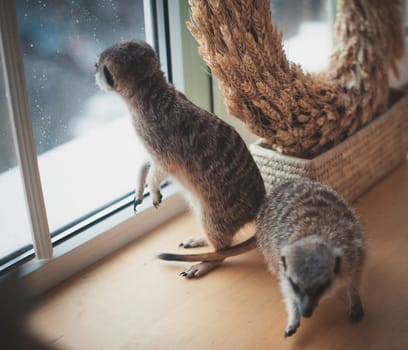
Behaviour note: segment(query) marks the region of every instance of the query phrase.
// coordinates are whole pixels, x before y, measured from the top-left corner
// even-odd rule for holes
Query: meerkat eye
[[[112,87],[114,86],[114,81],[113,77],[111,73],[106,66],[105,64],[103,67],[103,73],[106,81],[109,86]]]
[[[290,277],[289,280],[289,281],[293,290],[296,291],[294,292],[298,294],[300,293],[300,289],[298,285],[295,283],[293,281]]]
[[[287,269],[285,256],[281,256],[281,259],[282,265],[285,271],[287,270],[285,269]]]

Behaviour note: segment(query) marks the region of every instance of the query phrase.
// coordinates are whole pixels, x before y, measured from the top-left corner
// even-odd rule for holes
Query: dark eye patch
[[[107,83],[110,87],[113,87],[114,85],[114,80],[112,75],[106,66],[105,64],[103,67],[103,73],[105,77],[105,79]]]
[[[293,281],[290,277],[289,280],[289,281],[293,290],[296,291],[294,292],[298,294],[300,293],[300,289],[298,285],[295,283]]]

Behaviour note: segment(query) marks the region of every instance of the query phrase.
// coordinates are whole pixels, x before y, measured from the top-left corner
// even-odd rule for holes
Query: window
[[[43,0],[17,0],[17,11],[27,87],[29,94],[30,108],[48,219],[51,232],[59,232],[75,223],[85,215],[130,192],[135,185],[137,169],[146,157],[146,152],[138,141],[133,130],[127,108],[119,96],[100,91],[95,82],[95,64],[98,54],[105,48],[121,40],[138,39],[145,40],[145,25],[152,26],[144,17],[143,1],[124,0],[118,1],[79,1],[59,2]]]
[[[116,94],[101,92],[95,83],[95,63],[99,53],[109,46],[122,40],[142,39],[156,47],[164,72],[168,72],[168,55],[182,55],[175,49],[171,50],[168,33],[170,26],[180,26],[180,6],[169,8],[166,1],[121,0],[75,1],[57,2],[45,0],[14,0],[0,3],[0,23],[2,58],[6,74],[0,73],[0,111],[1,123],[0,190],[2,194],[0,216],[0,271],[4,271],[25,256],[33,256],[33,244],[38,256],[48,260],[35,262],[28,267],[33,271],[44,265],[49,270],[73,251],[85,246],[81,259],[87,260],[85,264],[72,263],[77,270],[91,263],[145,231],[149,230],[173,215],[185,209],[185,204],[179,197],[175,185],[163,190],[165,201],[157,213],[148,200],[140,207],[140,213],[134,215],[131,204],[139,166],[146,158],[147,154],[135,134],[127,108]],[[10,120],[17,120],[17,143],[22,165],[23,188],[14,151]],[[5,95],[9,95],[11,116],[7,108]],[[75,271],[64,273],[55,269],[55,273],[67,276]],[[25,197],[28,198],[28,216],[25,206]],[[182,42],[172,34],[174,42]],[[96,249],[89,253],[92,243]],[[57,266],[65,268],[66,261]],[[171,17],[168,11],[176,11]],[[50,250],[52,242],[55,251]]]
[[[335,19],[335,2],[332,0],[308,0],[304,1],[292,0],[271,0],[272,20],[278,27],[282,31],[285,50],[289,60],[297,63],[301,65],[303,69],[309,72],[316,72],[320,71],[327,65],[329,57],[334,47],[333,34],[333,27]]]
[[[13,257],[20,254],[23,250],[31,248],[31,238],[24,194],[22,188],[20,173],[20,169],[17,165],[17,157],[14,146],[11,120],[8,114],[6,95],[3,83],[0,86],[0,194],[0,221],[1,225],[0,236],[0,265],[4,263]],[[3,69],[0,64],[0,82],[4,79]]]

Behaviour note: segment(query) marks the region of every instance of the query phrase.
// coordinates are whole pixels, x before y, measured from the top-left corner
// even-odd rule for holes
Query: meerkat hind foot
[[[186,248],[192,248],[208,246],[208,242],[206,238],[207,237],[201,236],[199,237],[192,237],[188,238],[179,244],[179,247]]]
[[[349,317],[352,322],[356,322],[361,320],[362,319],[364,315],[364,311],[359,292],[356,288],[351,285],[348,290],[349,300]]]
[[[182,272],[181,271],[180,276],[190,279],[200,277],[206,274],[215,268],[220,265],[221,261],[205,261],[207,262],[202,262],[198,264],[193,265],[187,268]]]

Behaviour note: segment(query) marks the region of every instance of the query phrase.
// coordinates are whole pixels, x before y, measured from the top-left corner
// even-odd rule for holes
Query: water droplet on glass
[[[34,46],[34,44],[32,43],[30,43],[30,47],[33,48]]]
[[[78,24],[79,23],[79,19],[77,19],[74,21]]]

